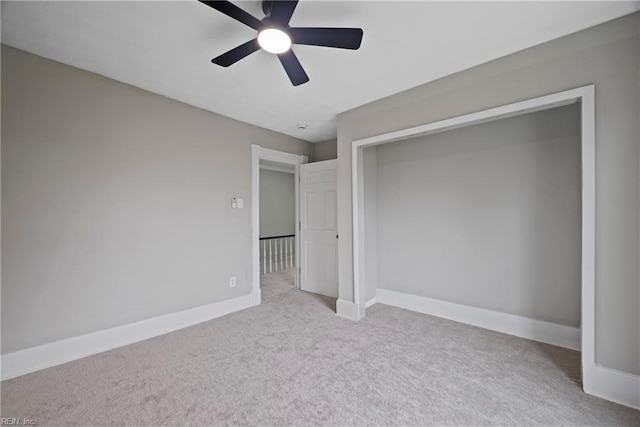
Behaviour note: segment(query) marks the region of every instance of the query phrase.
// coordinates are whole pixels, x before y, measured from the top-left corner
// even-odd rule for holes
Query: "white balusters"
[[[261,238],[261,273],[264,274],[280,271],[286,269],[292,268],[295,266],[294,257],[294,250],[295,236],[279,236],[281,237],[267,238]]]

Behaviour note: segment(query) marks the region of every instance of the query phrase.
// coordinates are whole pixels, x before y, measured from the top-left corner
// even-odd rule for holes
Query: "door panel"
[[[312,184],[316,183],[321,182],[322,171],[308,171],[305,178],[304,182],[308,184]]]
[[[337,199],[337,160],[300,165],[301,222],[300,227],[301,251],[301,290],[312,292],[336,298],[338,297]]]
[[[327,282],[332,283],[337,285],[338,278],[337,271],[337,260],[338,262],[337,253],[337,245],[325,245],[325,278]]]
[[[319,192],[309,192],[303,195],[303,199],[306,201],[305,206],[305,213],[304,217],[306,220],[306,226],[308,230],[319,230],[321,226],[322,222],[321,213],[321,209],[323,205],[322,197],[323,195]]]
[[[324,193],[324,226],[325,230],[332,230],[337,232],[337,198],[336,191],[328,191]]]

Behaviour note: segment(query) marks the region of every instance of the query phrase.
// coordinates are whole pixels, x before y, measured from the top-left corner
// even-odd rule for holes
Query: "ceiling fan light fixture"
[[[279,61],[294,87],[308,82],[309,78],[300,62],[292,49],[292,43],[299,45],[318,46],[355,50],[360,48],[364,30],[360,28],[310,27],[290,27],[290,21],[299,0],[263,0],[262,5],[265,16],[260,20],[228,0],[220,0],[212,1],[198,0],[204,4],[251,28],[257,32],[258,36],[212,59],[211,62],[223,67],[228,67],[257,51],[261,49],[277,55]]]
[[[258,35],[258,42],[261,47],[268,52],[276,54],[280,54],[289,50],[291,46],[291,39],[287,33],[277,28],[267,28],[260,31]]]

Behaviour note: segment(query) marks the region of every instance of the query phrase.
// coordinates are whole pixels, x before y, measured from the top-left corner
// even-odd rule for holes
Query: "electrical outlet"
[[[236,278],[237,277],[233,276],[229,278],[229,284],[230,288],[232,288],[236,286]]]

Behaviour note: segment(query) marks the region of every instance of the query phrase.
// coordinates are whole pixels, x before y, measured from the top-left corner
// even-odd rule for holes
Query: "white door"
[[[305,291],[316,293],[336,298],[338,297],[338,246],[337,223],[337,160],[321,161],[300,166],[300,225],[301,283],[300,288]]]

